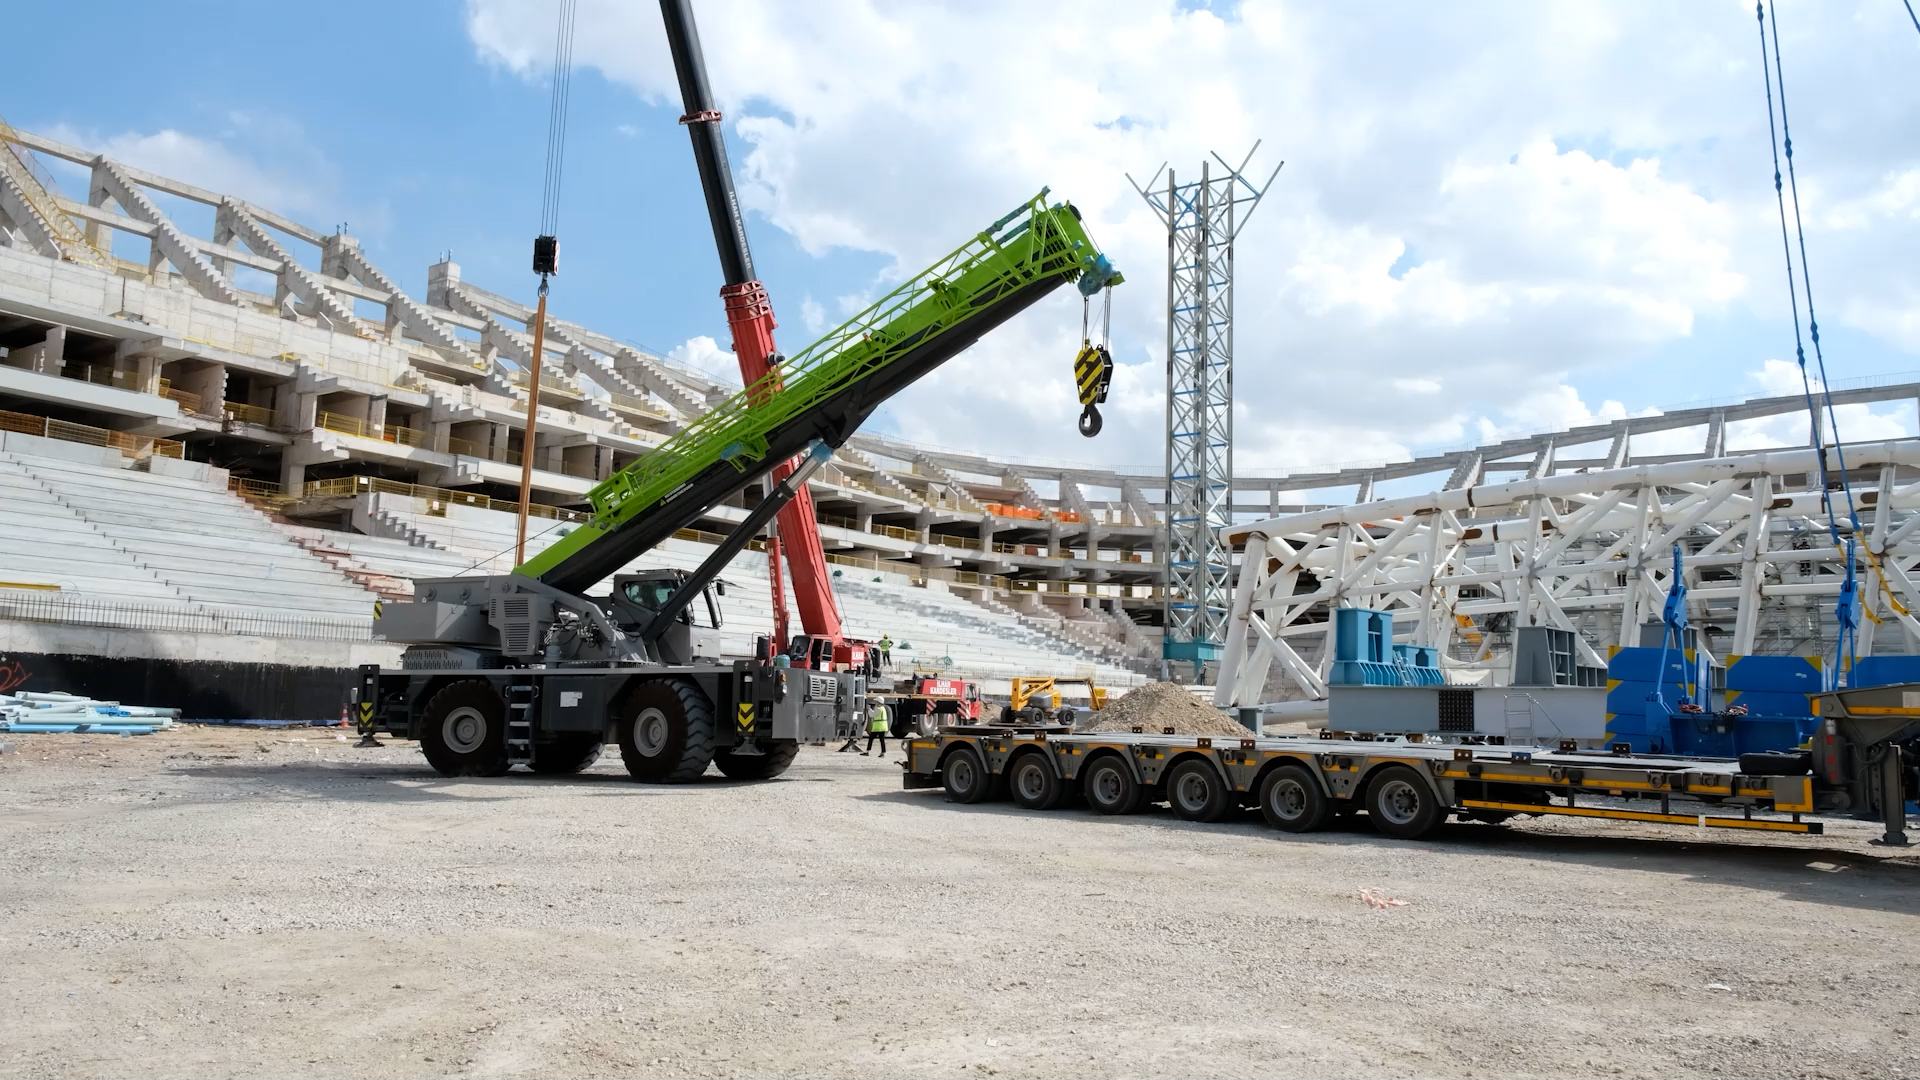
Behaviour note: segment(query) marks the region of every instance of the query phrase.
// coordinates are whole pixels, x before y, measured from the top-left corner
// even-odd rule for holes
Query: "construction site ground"
[[[1920,859],[1869,846],[1872,825],[1839,821],[1821,838],[1762,837],[1559,819],[1503,826],[1451,825],[1427,842],[1386,841],[1355,819],[1319,835],[1282,836],[1250,816],[1219,825],[1187,825],[1163,809],[1132,818],[948,804],[940,791],[901,791],[897,761],[811,748],[775,783],[638,787],[611,755],[581,777],[442,780],[409,743],[358,751],[338,730],[183,729],[140,738],[11,735],[0,759],[0,1076],[822,1075],[827,1076],[1912,1076],[1920,1071],[1920,990],[1909,943],[1920,937]]]

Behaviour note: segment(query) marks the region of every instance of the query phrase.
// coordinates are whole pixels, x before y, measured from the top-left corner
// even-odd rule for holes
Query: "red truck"
[[[930,676],[915,676],[907,688],[884,692],[869,692],[869,699],[882,701],[889,708],[892,735],[903,738],[913,735],[933,735],[940,726],[979,722],[981,715],[982,688],[976,682]]]

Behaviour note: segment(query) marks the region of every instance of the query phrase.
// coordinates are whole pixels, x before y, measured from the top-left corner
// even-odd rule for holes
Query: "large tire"
[[[429,764],[444,777],[474,776],[487,777],[504,775],[510,767],[505,740],[505,703],[489,682],[481,678],[458,681],[441,689],[429,700],[424,713],[420,744]]]
[[[1187,821],[1208,823],[1220,821],[1233,806],[1233,793],[1222,775],[1206,761],[1190,757],[1173,768],[1164,785],[1168,801],[1175,814]]]
[[[687,783],[702,775],[714,758],[714,722],[710,703],[702,691],[692,683],[669,679],[658,679],[642,683],[628,698],[619,727],[619,740],[624,763],[633,779],[646,783]]]
[[[1282,765],[1265,775],[1259,789],[1260,805],[1264,818],[1272,827],[1282,831],[1301,833],[1315,831],[1324,827],[1335,813],[1331,801],[1321,789],[1319,782],[1303,765]]]
[[[956,717],[949,713],[941,713],[933,709],[927,709],[916,718],[916,728],[914,734],[924,737],[931,737],[937,735],[940,726],[944,723],[950,724],[956,722]]]
[[[1042,751],[1030,750],[1019,755],[1005,771],[1010,797],[1014,803],[1025,809],[1034,810],[1050,810],[1058,807],[1065,797],[1067,785]]]
[[[784,773],[796,758],[799,747],[797,743],[782,742],[771,745],[761,745],[762,753],[757,755],[742,755],[729,751],[718,751],[712,760],[720,772],[733,780],[767,780]]]
[[[1408,767],[1396,765],[1382,769],[1370,783],[1367,795],[1368,815],[1377,831],[1388,836],[1406,839],[1419,839],[1431,832],[1444,818],[1437,795],[1427,781]]]
[[[532,769],[535,773],[553,775],[575,774],[585,770],[598,760],[604,744],[604,736],[600,733],[566,735],[554,742],[535,746]]]
[[[1125,815],[1138,811],[1143,803],[1145,791],[1134,778],[1125,761],[1116,755],[1104,754],[1088,764],[1081,774],[1083,794],[1089,806],[1097,812],[1106,815]]]
[[[975,804],[988,801],[992,796],[995,785],[981,756],[970,746],[963,745],[952,750],[943,762],[941,771],[945,790],[952,801],[965,804]]]

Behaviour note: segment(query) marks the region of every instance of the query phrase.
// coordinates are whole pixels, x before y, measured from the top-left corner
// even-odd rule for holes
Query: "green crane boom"
[[[777,462],[791,458],[816,437],[838,448],[881,402],[1058,286],[1077,281],[1084,296],[1124,280],[1089,237],[1075,208],[1065,203],[1046,204],[1045,190],[841,326],[792,357],[587,493],[593,517],[514,571],[576,593],[586,589],[743,488]]]

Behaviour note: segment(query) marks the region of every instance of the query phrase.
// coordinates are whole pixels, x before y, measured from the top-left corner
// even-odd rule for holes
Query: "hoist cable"
[[[577,0],[560,0],[560,5],[553,63],[552,88],[540,224],[541,235],[556,236],[570,94],[573,45]]]
[[[1910,0],[1903,0],[1910,17],[1914,24],[1916,31],[1920,31],[1920,14],[1916,14],[1915,10]]]
[[[1829,538],[1844,556],[1844,576],[1835,610],[1838,631],[1830,687],[1835,689],[1856,652],[1860,604],[1856,565],[1859,522],[1847,470],[1817,326],[1793,156],[1777,24],[1773,11],[1761,0],[1755,1],[1767,101],[1770,145],[1774,165],[1773,180],[1781,226],[1798,363],[1810,422],[1810,445],[1815,449],[1822,504],[1826,512]],[[1844,496],[1849,526],[1843,541],[1832,499],[1821,407],[1814,402],[1799,321],[1799,300],[1802,289],[1807,300],[1809,335],[1812,339],[1827,428],[1832,437],[1841,490]],[[1776,133],[1774,121],[1774,83],[1779,87],[1779,125]],[[1788,226],[1786,201],[1790,191],[1793,204],[1792,231]],[[1795,238],[1800,259],[1798,286],[1794,274]],[[1787,164],[1784,190],[1780,164],[1783,146]],[[1774,37],[1769,68],[1768,30]]]

